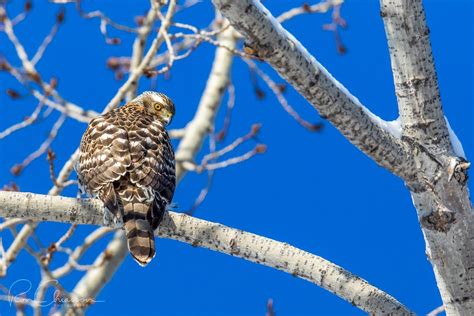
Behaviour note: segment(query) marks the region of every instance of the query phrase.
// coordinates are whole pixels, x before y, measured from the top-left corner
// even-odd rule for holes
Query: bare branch
[[[53,26],[50,32],[44,39],[42,43],[33,57],[31,61],[31,62],[35,66],[42,57],[48,46],[52,41],[57,33],[59,29],[59,27],[62,23],[64,19],[64,11],[62,10],[57,14],[56,18],[56,22]]]
[[[10,135],[15,132],[28,126],[34,123],[37,119],[40,113],[40,112],[44,105],[44,100],[41,100],[36,107],[32,114],[21,122],[20,122],[9,127],[0,133],[0,140]]]
[[[216,133],[216,139],[219,141],[223,141],[227,135],[230,128],[231,119],[233,110],[235,106],[235,102],[236,98],[235,93],[235,87],[234,85],[231,81],[227,89],[228,93],[227,107],[226,105],[226,112],[224,120],[223,125],[220,131]]]
[[[388,44],[390,51],[392,69],[401,120],[403,128],[403,135],[414,139],[423,144],[429,145],[433,144],[451,153],[452,149],[442,108],[437,79],[429,36],[429,32],[421,0],[381,0],[381,14],[383,18]]]
[[[44,154],[48,149],[56,137],[60,128],[61,128],[66,118],[64,115],[61,115],[55,123],[49,133],[47,138],[40,146],[37,150],[32,153],[27,157],[19,164],[17,164],[11,168],[11,172],[15,175],[19,175],[30,163]]]
[[[0,232],[7,228],[20,224],[21,224],[27,221],[27,219],[14,218],[12,219],[7,219],[2,223],[0,225]],[[5,257],[4,255],[3,257]]]
[[[326,1],[322,1],[319,3],[312,5],[304,4],[287,11],[279,15],[276,19],[280,24],[295,17],[299,15],[305,14],[316,13],[325,13],[334,7],[343,3],[343,0],[330,0]]]
[[[268,86],[272,91],[274,95],[275,95],[285,111],[291,116],[302,126],[310,131],[320,131],[323,127],[322,123],[311,123],[302,118],[293,108],[288,102],[285,97],[284,97],[280,86],[276,84],[276,82],[272,80],[270,76],[269,76],[259,68],[257,66],[252,60],[244,59],[244,61],[250,68],[252,70],[256,72]]]
[[[444,313],[444,306],[442,305],[438,307],[433,310],[426,315],[429,316],[436,316],[442,313],[443,311]]]
[[[321,116],[329,120],[350,141],[380,165],[400,176],[409,183],[414,177],[411,167],[414,163],[395,133],[387,127],[387,123],[374,115],[367,109],[321,65],[316,60],[302,45],[273,18],[271,14],[259,1],[249,0],[238,1],[222,0],[213,0],[215,5],[230,22],[246,39],[246,44],[252,48],[260,58],[267,62],[317,109]]]
[[[429,36],[429,31],[426,21],[422,0],[381,0],[381,14],[383,18],[390,52],[392,67],[402,126],[402,140],[411,147],[411,153],[416,164],[419,185],[410,187],[413,202],[416,208],[426,244],[426,252],[431,262],[447,315],[474,315],[474,212],[466,186],[468,169],[470,165],[464,158],[462,147],[443,114]]]
[[[105,108],[103,114],[113,108],[117,107],[119,103],[124,97],[128,91],[134,87],[148,66],[158,50],[164,40],[163,34],[167,31],[171,23],[174,12],[176,5],[176,0],[170,0],[167,12],[158,32],[156,37],[153,41],[151,45],[146,54],[135,69],[133,69],[129,76],[127,80],[120,88],[116,94],[109,102]],[[156,2],[152,1],[152,7],[157,11]]]
[[[112,229],[108,227],[99,227],[85,238],[83,243],[79,246],[70,254],[68,262],[64,266],[57,268],[53,271],[52,270],[52,275],[57,279],[62,277],[73,271],[73,269],[82,270],[78,262],[80,259],[89,248],[99,240],[112,231]]]
[[[383,314],[412,315],[410,311],[388,294],[374,287],[365,281],[340,267],[322,258],[294,247],[288,244],[229,227],[219,224],[172,212],[167,212],[162,223],[155,233],[161,237],[175,239],[196,246],[207,248],[241,258],[286,272],[320,286],[326,289],[358,307],[370,313]],[[0,191],[0,217],[26,217],[36,220],[49,220],[69,223],[103,225],[103,205],[99,200],[91,199],[79,199],[25,193]],[[94,269],[89,272],[95,274],[96,278],[89,278],[89,282],[96,282],[106,283],[118,266],[107,263],[112,267],[108,274],[101,273],[97,274]],[[125,242],[120,238],[113,239],[125,253],[126,251]],[[87,297],[75,297],[76,290],[71,300],[95,298],[96,292]],[[90,284],[79,283],[78,287],[90,286]],[[119,230],[116,234],[123,236],[123,232]],[[109,261],[114,260],[118,257],[110,257]]]
[[[133,51],[132,56],[130,62],[130,69],[136,69],[139,65],[143,58],[146,43],[149,36],[152,30],[153,25],[157,18],[157,9],[152,2],[150,8],[144,19],[141,26],[138,30],[138,34],[133,44]],[[138,83],[138,79],[137,81],[131,83],[131,85],[127,94],[127,100],[133,99],[136,95]]]

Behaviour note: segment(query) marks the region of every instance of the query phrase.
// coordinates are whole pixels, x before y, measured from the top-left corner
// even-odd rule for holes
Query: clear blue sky
[[[228,141],[243,135],[255,121],[264,124],[259,140],[268,146],[267,153],[244,163],[216,172],[212,191],[195,216],[286,242],[332,261],[386,291],[418,313],[426,313],[441,304],[431,267],[425,255],[424,241],[409,194],[402,181],[379,167],[346,140],[327,122],[322,133],[314,134],[305,130],[283,111],[268,90],[264,101],[257,100],[251,86],[247,66],[237,59],[233,67],[232,77],[236,85],[237,100]],[[281,272],[225,255],[174,241],[159,239],[157,243],[157,257],[147,268],[141,268],[129,257],[98,298],[105,302],[96,304],[89,309],[90,315],[264,315],[267,298],[273,298],[278,315],[361,315],[360,311],[344,301],[314,285]],[[284,24],[332,74],[377,115],[390,121],[398,116],[387,46],[378,1],[347,1],[342,12],[350,27],[341,34],[349,53],[343,56],[337,55],[332,34],[321,30],[322,24],[330,21],[330,14],[302,16]],[[131,38],[111,30],[111,34],[122,37],[123,43],[117,46],[106,45],[99,31],[99,22],[81,20],[71,5],[67,6],[66,21],[38,67],[45,78],[59,77],[58,91],[67,99],[90,109],[100,111],[121,85],[104,66],[108,56],[130,55]],[[429,1],[425,2],[444,109],[469,158],[474,150],[473,115],[473,9],[471,1]],[[46,161],[43,157],[34,162],[20,177],[13,177],[8,170],[40,145],[57,114],[0,142],[0,186],[14,180],[23,191],[46,193],[51,185]],[[177,114],[172,127],[181,128],[193,115],[211,65],[214,48],[204,43],[190,58],[176,63],[169,80],[158,79],[158,89],[176,100]],[[53,24],[57,6],[36,0],[31,16],[15,30],[31,56]],[[32,112],[36,102],[30,97],[12,102],[4,93],[5,88],[14,88],[23,93],[24,89],[0,72],[0,131]],[[144,13],[149,1],[84,1],[85,10],[102,9],[118,21],[132,25],[134,16]],[[57,170],[78,145],[85,126],[69,119],[52,147],[57,155]],[[181,210],[188,208],[207,181],[204,175],[188,174],[177,190],[175,200]],[[23,251],[0,284],[8,287],[16,280],[25,277],[36,283],[40,277],[30,256]],[[204,2],[179,15],[177,20],[203,27],[214,17],[210,1]],[[321,122],[317,112],[290,88],[286,95],[292,104],[308,121]],[[64,224],[49,223],[40,226],[38,234],[45,245],[57,240],[68,228]],[[275,15],[302,1],[264,1]],[[0,34],[0,53],[19,65],[4,34]],[[70,246],[76,244],[95,227],[80,227]],[[65,287],[70,290],[82,273],[74,273],[64,280]],[[6,302],[0,302],[0,315],[14,315],[14,310]],[[82,262],[91,262],[105,242],[92,249]],[[6,245],[11,241],[10,233],[1,233]],[[143,80],[139,90],[147,90],[150,82]],[[73,197],[75,190],[71,188],[64,193]],[[218,125],[222,125],[223,111],[219,114]],[[57,255],[58,262],[65,260],[65,256]],[[13,11],[19,8],[10,4]]]

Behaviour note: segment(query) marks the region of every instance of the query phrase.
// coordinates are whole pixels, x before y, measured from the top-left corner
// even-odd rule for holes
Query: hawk
[[[79,184],[89,195],[98,196],[105,206],[105,212],[110,211],[116,220],[122,219],[127,239],[128,248],[133,258],[142,266],[147,265],[155,255],[154,231],[160,223],[166,208],[172,201],[176,182],[174,152],[166,128],[173,118],[175,111],[174,103],[163,93],[146,91],[125,105],[93,119],[88,126],[81,140],[79,161],[76,166]]]

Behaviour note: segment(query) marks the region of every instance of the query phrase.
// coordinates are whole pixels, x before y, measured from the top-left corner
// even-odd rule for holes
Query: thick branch
[[[328,119],[350,141],[379,164],[401,177],[408,182],[413,178],[411,167],[413,163],[393,129],[389,128],[387,123],[371,113],[344,87],[288,32],[273,18],[271,14],[259,1],[253,0],[232,1],[228,0],[213,0],[214,4],[220,11],[243,36],[250,47],[255,50],[256,54],[267,62],[287,81],[318,110],[321,116]]]
[[[241,258],[286,272],[320,286],[330,291],[358,307],[370,313],[379,314],[412,314],[409,310],[391,296],[340,267],[322,258],[299,249],[287,244],[240,230],[196,218],[183,214],[168,212],[156,233],[161,237],[178,240],[196,246],[207,248]],[[0,217],[24,217],[39,221],[54,221],[70,223],[103,225],[103,205],[99,200],[91,199],[80,200],[66,197],[41,195],[28,193],[0,191]],[[97,275],[96,282],[106,282],[110,276]]]
[[[456,144],[457,151],[451,142],[457,138],[446,123],[442,108],[429,38],[429,31],[426,23],[424,9],[421,0],[381,0],[381,14],[383,18],[391,57],[392,68],[404,135],[407,142],[411,144],[413,158],[416,163],[419,176],[419,190],[411,190],[412,197],[426,242],[426,252],[433,266],[437,282],[447,315],[474,315],[474,214],[466,187],[468,162],[458,156],[463,156],[461,146]]]
[[[381,0],[381,14],[384,22],[391,59],[391,63],[399,109],[403,130],[403,135],[414,139],[426,145],[434,145],[448,152],[452,150],[448,135],[448,131],[444,117],[430,41],[429,35],[430,31],[426,23],[426,19],[421,0]]]

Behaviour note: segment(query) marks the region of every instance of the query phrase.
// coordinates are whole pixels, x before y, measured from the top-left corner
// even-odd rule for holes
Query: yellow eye
[[[162,105],[159,103],[155,103],[154,106],[154,108],[156,111],[160,111],[162,109]]]

